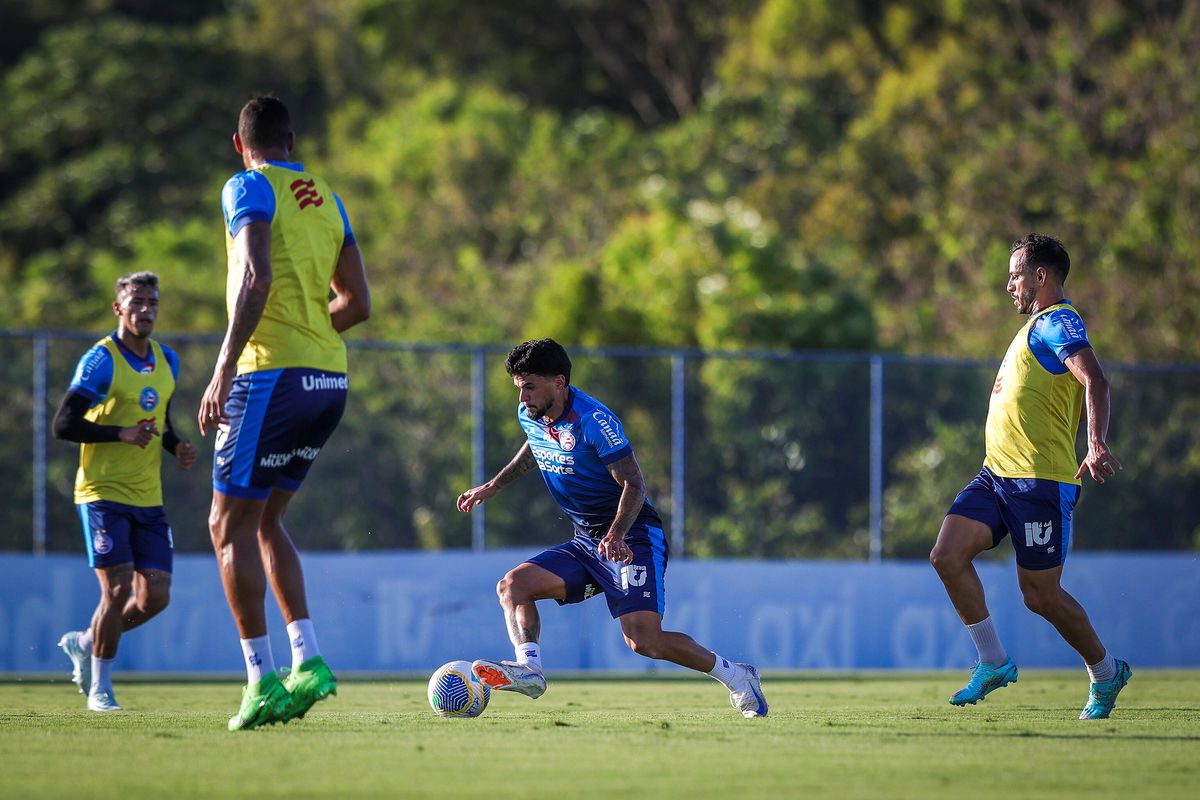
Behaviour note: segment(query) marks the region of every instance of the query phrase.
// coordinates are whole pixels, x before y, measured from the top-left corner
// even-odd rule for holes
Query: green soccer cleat
[[[1080,715],[1079,719],[1107,719],[1115,706],[1117,696],[1130,679],[1132,671],[1128,663],[1118,659],[1116,663],[1116,674],[1112,680],[1101,683],[1091,683],[1088,701]]]
[[[949,703],[960,707],[969,704],[973,705],[984,698],[993,691],[1018,680],[1018,670],[1012,660],[1008,659],[1002,664],[983,662],[977,663],[968,684],[949,698]]]
[[[287,689],[274,671],[265,675],[253,688],[249,685],[244,687],[241,705],[237,714],[228,721],[228,729],[232,731],[253,729],[262,725],[285,721],[283,716],[292,701]]]
[[[318,655],[304,662],[284,679],[284,685],[291,696],[291,702],[283,712],[282,721],[287,722],[295,718],[302,718],[313,705],[331,695],[337,695],[337,680],[322,657]]]

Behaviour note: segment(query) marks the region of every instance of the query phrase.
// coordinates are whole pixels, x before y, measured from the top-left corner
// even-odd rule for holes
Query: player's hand
[[[196,461],[197,457],[197,451],[190,441],[186,440],[180,440],[176,446],[175,455],[180,466],[184,470],[190,470]]]
[[[459,510],[465,513],[470,511],[477,505],[489,498],[494,496],[499,492],[499,488],[488,483],[473,488],[459,495],[456,505]]]
[[[1114,476],[1118,471],[1123,470],[1123,465],[1111,452],[1105,443],[1092,443],[1084,460],[1076,474],[1076,479],[1080,479],[1085,473],[1089,473],[1098,484],[1104,484],[1106,477]]]
[[[600,556],[610,561],[629,564],[633,561],[633,553],[625,541],[623,535],[616,537],[611,532],[599,541],[598,550]]]
[[[155,423],[151,421],[131,426],[121,428],[118,435],[119,440],[122,442],[144,448],[159,434]]]
[[[225,371],[218,367],[203,395],[197,417],[200,432],[201,436],[205,436],[209,428],[216,429],[219,425],[228,423],[228,418],[225,412],[225,406],[232,388],[233,374]]]

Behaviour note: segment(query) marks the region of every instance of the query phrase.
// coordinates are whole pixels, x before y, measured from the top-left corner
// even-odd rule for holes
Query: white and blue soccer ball
[[[444,664],[435,671],[429,680],[427,692],[429,702],[434,712],[443,717],[458,718],[471,718],[479,716],[486,708],[490,698],[491,687],[483,683],[473,674],[470,661],[456,660]]]

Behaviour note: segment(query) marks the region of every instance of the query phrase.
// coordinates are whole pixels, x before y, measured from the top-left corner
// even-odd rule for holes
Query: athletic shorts
[[[77,505],[90,567],[103,568],[132,563],[137,570],[156,569],[171,573],[173,565],[173,537],[163,507],[139,507],[111,501],[96,501]]]
[[[267,498],[274,487],[293,492],[298,490],[318,454],[339,423],[344,410],[348,392],[348,382],[345,374],[305,368],[286,368],[247,373],[236,377],[225,410],[230,422],[218,430],[213,468],[213,489],[230,496],[257,499]]]
[[[577,530],[572,540],[540,553],[527,561],[553,573],[564,580],[567,589],[565,599],[557,601],[560,605],[582,602],[601,592],[605,596],[611,616],[616,618],[635,611],[652,611],[662,615],[665,609],[665,573],[668,557],[668,548],[662,529],[636,523],[627,534],[625,540],[633,554],[633,563],[626,564],[605,560],[598,552],[599,539]]]
[[[1074,507],[1080,494],[1080,486],[1046,479],[999,477],[985,467],[957,496],[948,512],[982,522],[992,530],[994,549],[1011,531],[1017,564],[1025,569],[1040,570],[1061,566],[1065,561],[1070,540]]]

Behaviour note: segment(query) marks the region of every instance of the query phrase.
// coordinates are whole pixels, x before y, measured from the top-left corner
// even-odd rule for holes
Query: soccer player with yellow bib
[[[930,559],[978,651],[978,661],[968,684],[949,699],[955,705],[975,704],[989,693],[1017,680],[1018,670],[1002,645],[986,604],[984,589],[972,562],[977,555],[998,545],[1010,532],[1016,556],[1019,585],[1028,608],[1048,620],[1083,659],[1090,677],[1089,699],[1079,719],[1107,719],[1132,672],[1128,664],[1109,655],[1080,604],[1059,584],[1072,530],[1073,511],[1085,472],[1100,484],[1123,467],[1105,444],[1109,419],[1109,384],[1087,337],[1083,322],[1065,295],[1063,285],[1070,269],[1070,257],[1061,243],[1046,235],[1029,234],[1011,246],[1007,287],[1018,313],[1030,316],[1008,348],[994,385],[986,424],[984,469],[955,499],[943,523]],[[1076,462],[1075,433],[1086,410],[1088,452],[1081,465]]]
[[[174,455],[183,469],[190,469],[197,457],[193,444],[176,436],[168,411],[179,371],[179,360],[174,351],[150,338],[158,311],[158,276],[150,272],[137,272],[118,278],[112,308],[119,321],[118,330],[98,342],[82,356],[52,425],[56,438],[81,444],[74,494],[90,561],[100,585],[100,598],[89,629],[65,633],[58,644],[73,662],[73,680],[88,697],[87,707],[94,712],[121,711],[113,690],[111,673],[122,632],[144,624],[168,605],[173,561],[173,536],[163,508],[160,468],[163,449]]]
[[[229,730],[247,729],[303,716],[313,704],[336,692],[336,680],[319,651],[309,611],[300,560],[282,520],[288,504],[341,418],[348,393],[347,356],[340,333],[369,317],[370,301],[364,266],[344,206],[325,181],[289,159],[295,144],[289,112],[279,98],[262,96],[251,99],[242,109],[233,143],[246,169],[228,180],[222,193],[228,252],[227,302],[230,323],[197,416],[202,434],[216,427],[210,530],[226,596],[239,631],[248,679],[239,711],[229,722]],[[268,580],[285,619],[292,653],[292,671],[283,681],[276,672],[267,634],[264,601]]]

